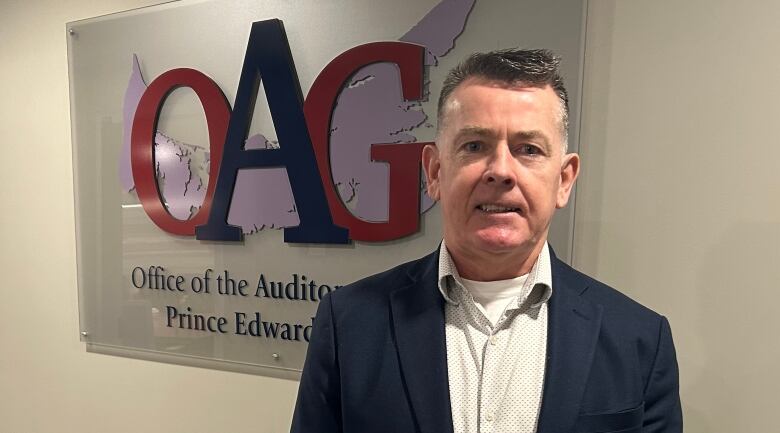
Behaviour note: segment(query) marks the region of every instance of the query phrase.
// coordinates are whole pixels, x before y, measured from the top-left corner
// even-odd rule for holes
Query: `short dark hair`
[[[469,78],[475,77],[502,82],[511,85],[538,87],[550,86],[559,98],[561,105],[560,125],[565,147],[568,136],[568,116],[569,112],[568,95],[559,71],[560,58],[551,51],[546,49],[521,49],[513,48],[493,51],[485,53],[474,53],[451,70],[446,77],[439,97],[437,118],[438,124],[442,124],[445,105],[452,92],[463,82]]]

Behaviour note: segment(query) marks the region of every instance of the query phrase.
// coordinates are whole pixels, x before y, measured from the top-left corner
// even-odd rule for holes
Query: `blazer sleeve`
[[[336,346],[336,335],[333,317],[331,297],[326,295],[321,301],[314,320],[310,341],[302,374],[290,433],[342,433],[341,410],[340,376]]]
[[[669,324],[666,318],[662,317],[659,332],[658,345],[655,358],[645,391],[645,405],[643,429],[642,433],[679,433],[683,432],[682,423],[682,413],[679,392],[679,377],[675,351]]]

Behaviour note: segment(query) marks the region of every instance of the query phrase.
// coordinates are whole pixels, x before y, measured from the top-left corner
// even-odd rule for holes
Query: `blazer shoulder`
[[[572,286],[578,286],[579,294],[584,298],[595,304],[602,306],[605,315],[622,322],[624,320],[629,322],[651,324],[656,327],[662,319],[660,314],[634,300],[620,291],[592,277],[587,275],[556,259],[556,270],[563,280],[569,283],[573,281],[578,282]]]
[[[389,295],[395,290],[415,283],[432,271],[436,277],[437,270],[438,255],[437,251],[424,257],[403,263],[382,272],[365,277],[347,285],[329,294],[334,308],[353,308],[370,307],[379,303],[384,304],[389,299]]]

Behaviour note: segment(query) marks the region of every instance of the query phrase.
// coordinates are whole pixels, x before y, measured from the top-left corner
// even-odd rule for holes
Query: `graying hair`
[[[513,48],[493,51],[485,53],[474,53],[451,70],[445,78],[438,102],[437,123],[439,128],[443,123],[445,111],[445,106],[450,95],[459,85],[469,78],[474,77],[499,81],[511,86],[524,86],[541,88],[549,85],[559,98],[560,104],[559,123],[563,140],[564,154],[567,148],[569,108],[568,95],[559,71],[560,58],[551,51],[546,49],[521,49]]]

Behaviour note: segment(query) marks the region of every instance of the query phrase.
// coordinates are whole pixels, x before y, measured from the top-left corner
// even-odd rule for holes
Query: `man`
[[[436,145],[424,148],[423,161],[430,196],[440,202],[444,225],[444,241],[434,254],[349,285],[321,301],[301,381],[292,430],[296,433],[343,432],[368,433],[525,432],[682,432],[676,358],[667,320],[556,259],[546,240],[555,209],[565,206],[579,171],[579,156],[566,152],[568,107],[567,94],[558,71],[558,59],[546,50],[505,50],[471,56],[447,75],[440,97]]]

